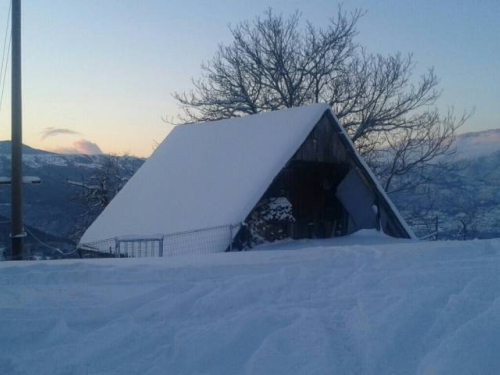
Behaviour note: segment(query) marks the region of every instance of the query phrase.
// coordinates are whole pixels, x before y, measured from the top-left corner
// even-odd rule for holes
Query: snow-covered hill
[[[364,236],[353,242],[366,244],[334,247],[333,242],[293,244],[293,251],[284,243],[272,250],[215,254],[194,257],[117,259],[78,261],[25,262],[21,263],[2,262],[0,268],[0,373],[7,374],[377,374],[500,374],[500,240],[453,242],[399,242],[390,244],[384,239],[371,246]]]
[[[89,169],[98,168],[102,160],[108,156],[103,154],[95,155],[73,154],[60,154],[37,149],[24,145],[23,146],[23,167],[33,169],[48,167],[62,167],[77,168],[81,167]],[[11,155],[11,145],[10,141],[0,141],[0,161],[4,161],[7,168]]]
[[[105,164],[108,155],[72,155],[51,153],[23,145],[23,174],[30,176],[39,176],[43,182],[37,186],[25,185],[24,190],[24,220],[26,224],[48,234],[49,236],[62,238],[70,242],[69,238],[82,214],[87,209],[75,198],[79,192],[77,187],[68,184],[68,180],[75,181],[85,181],[97,171],[99,167]],[[0,176],[9,176],[11,163],[10,157],[11,145],[9,141],[0,141]],[[10,192],[8,186],[2,186],[0,197],[0,215],[6,218],[10,217]],[[143,163],[142,159],[131,157],[119,158],[122,167],[134,173]],[[0,226],[0,241],[9,236],[8,225]],[[60,247],[65,244],[61,242],[55,245]]]
[[[456,139],[456,151],[457,149],[456,158],[459,159],[471,159],[491,155],[500,151],[500,128],[498,129],[494,129],[477,132],[471,132],[458,135]]]

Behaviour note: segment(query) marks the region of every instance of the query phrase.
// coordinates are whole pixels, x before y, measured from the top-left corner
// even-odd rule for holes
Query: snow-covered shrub
[[[292,205],[286,197],[277,197],[262,200],[252,213],[246,223],[250,236],[250,241],[251,245],[256,245],[268,242],[273,242],[277,240],[281,240],[288,237],[288,225],[294,221],[292,210]]]

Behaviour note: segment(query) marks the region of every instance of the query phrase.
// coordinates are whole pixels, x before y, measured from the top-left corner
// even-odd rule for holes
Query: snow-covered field
[[[336,242],[306,241],[276,245],[266,250],[192,257],[55,261],[0,264],[0,374],[399,374],[500,374],[500,240],[457,242],[391,242],[380,239],[372,241],[362,236],[348,246],[334,246]]]

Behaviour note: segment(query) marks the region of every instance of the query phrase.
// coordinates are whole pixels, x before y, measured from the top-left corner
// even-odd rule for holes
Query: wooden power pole
[[[11,260],[22,260],[23,256],[23,239],[25,236],[22,217],[22,197],[23,183],[22,160],[22,113],[21,60],[21,0],[12,0],[12,81],[11,120],[12,149],[11,166],[11,241],[12,239],[11,256]]]

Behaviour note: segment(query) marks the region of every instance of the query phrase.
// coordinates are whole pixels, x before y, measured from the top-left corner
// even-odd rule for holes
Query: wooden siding
[[[335,128],[331,124],[327,116],[323,116],[321,119],[292,158],[291,161],[300,161],[317,162],[335,164],[348,164],[350,159],[349,154],[339,137],[339,135]]]
[[[351,169],[356,170],[362,181],[376,196],[374,203],[379,207],[380,221],[385,232],[390,235],[402,238],[410,238],[403,225],[399,220],[363,165],[357,158],[354,150],[333,115],[328,110],[310,133],[294,155],[275,178],[257,205],[264,199],[283,196],[287,197],[292,204],[293,212],[296,222],[289,225],[289,236],[296,239],[305,238],[338,236],[347,234],[349,215],[338,200],[335,194],[335,188]],[[332,182],[334,188],[329,192],[319,190],[323,181]],[[247,220],[252,217],[253,209],[248,216]]]

